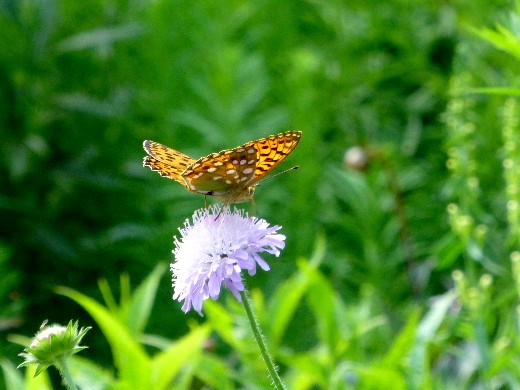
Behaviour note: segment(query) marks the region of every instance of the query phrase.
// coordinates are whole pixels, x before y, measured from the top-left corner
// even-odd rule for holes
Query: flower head
[[[37,375],[51,365],[57,365],[60,360],[68,357],[88,347],[78,345],[91,327],[82,328],[78,330],[78,321],[74,322],[70,321],[67,327],[55,324],[47,326],[44,323],[33,339],[29,347],[25,348],[23,353],[18,354],[25,359],[18,367],[24,366],[34,363],[38,364],[35,375]]]
[[[285,245],[285,236],[277,233],[281,226],[271,226],[264,220],[249,216],[243,211],[235,208],[232,212],[228,206],[220,207],[215,205],[208,208],[196,210],[191,220],[186,220],[183,228],[179,229],[181,235],[180,239],[175,238],[175,247],[173,251],[175,259],[170,268],[173,274],[174,299],[180,301],[185,300],[182,309],[185,313],[192,308],[202,315],[201,311],[203,301],[209,298],[218,299],[222,285],[228,288],[240,302],[240,291],[244,290],[241,273],[242,270],[247,270],[250,276],[255,274],[257,265],[266,271],[270,269],[268,265],[258,253],[266,252],[278,256]]]

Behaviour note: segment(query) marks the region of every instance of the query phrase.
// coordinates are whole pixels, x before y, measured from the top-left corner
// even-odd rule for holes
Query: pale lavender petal
[[[256,254],[253,254],[254,257],[259,266],[265,271],[269,271],[270,269],[269,265],[263,260],[263,258],[255,253]]]
[[[242,283],[238,283],[236,284],[229,281],[226,281],[225,284],[228,289],[235,297],[240,303],[241,301],[240,291],[242,291],[244,290],[244,286]]]
[[[213,275],[209,277],[208,285],[209,293],[210,296],[215,299],[219,297],[220,291],[221,282],[222,278],[219,278],[215,275]]]

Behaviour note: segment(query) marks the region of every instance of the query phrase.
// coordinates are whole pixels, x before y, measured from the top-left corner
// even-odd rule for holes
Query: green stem
[[[63,379],[63,381],[66,387],[70,390],[78,390],[77,386],[75,384],[72,379],[66,358],[60,358],[57,363],[56,366],[60,372],[61,375]]]
[[[285,390],[286,388],[277,372],[274,362],[269,352],[265,339],[262,334],[258,321],[253,311],[249,294],[246,288],[240,293],[244,307],[255,339],[260,349],[261,354],[273,383],[274,388],[278,390]]]

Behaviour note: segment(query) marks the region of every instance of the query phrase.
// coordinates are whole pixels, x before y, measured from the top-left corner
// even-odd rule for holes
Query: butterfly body
[[[301,137],[301,131],[290,131],[246,143],[238,147],[221,151],[196,160],[175,150],[153,141],[145,141],[143,146],[149,156],[145,157],[143,164],[158,172],[163,176],[170,178],[179,182],[192,192],[214,197],[225,203],[239,203],[251,200],[255,191],[255,183],[269,173],[291,153],[297,145]]]

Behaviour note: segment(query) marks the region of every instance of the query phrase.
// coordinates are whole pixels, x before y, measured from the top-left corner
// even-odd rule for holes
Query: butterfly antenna
[[[259,185],[261,183],[267,180],[272,179],[280,175],[288,172],[294,170],[301,168],[299,167],[301,166],[298,165],[294,166],[278,173],[267,177],[254,184],[255,187]]]

